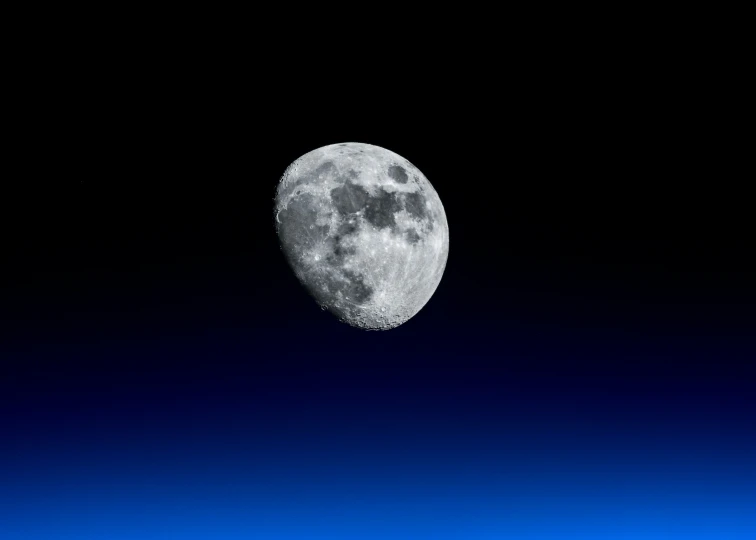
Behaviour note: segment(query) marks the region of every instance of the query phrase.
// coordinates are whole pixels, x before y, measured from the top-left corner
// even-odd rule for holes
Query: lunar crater
[[[391,165],[388,169],[388,176],[397,182],[402,184],[406,184],[409,178],[404,168],[400,166],[396,165]]]

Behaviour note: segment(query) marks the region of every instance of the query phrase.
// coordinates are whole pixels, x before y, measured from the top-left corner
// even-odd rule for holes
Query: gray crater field
[[[448,256],[449,234],[445,212],[438,195],[424,175],[406,159],[381,147],[359,143],[344,143],[322,147],[303,155],[287,168],[278,185],[275,200],[275,225],[284,255],[299,280],[323,309],[327,309],[342,321],[356,327],[371,330],[391,329],[409,320],[426,304],[435,291],[443,274]]]

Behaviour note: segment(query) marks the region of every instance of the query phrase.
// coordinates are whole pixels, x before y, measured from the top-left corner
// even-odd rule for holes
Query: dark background
[[[706,51],[677,40],[641,48],[647,38],[590,39],[571,34],[469,35],[445,48],[431,41],[377,51],[361,44],[308,42],[292,57],[266,43],[220,31],[194,45],[180,39],[93,41],[42,49],[19,82],[16,178],[4,188],[0,344],[0,534],[4,538],[462,538],[747,538],[756,530],[756,377],[754,219],[743,141],[737,137],[736,73]],[[271,222],[275,183],[291,161],[317,147],[350,140],[383,146],[407,158],[427,175],[442,199],[450,226],[450,256],[442,282],[428,304],[409,322],[389,332],[365,332],[343,325],[315,305],[286,266]]]

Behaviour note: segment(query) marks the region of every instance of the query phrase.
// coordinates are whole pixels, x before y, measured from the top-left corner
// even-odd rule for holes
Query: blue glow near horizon
[[[515,537],[524,539],[681,538],[751,538],[756,529],[756,519],[752,517],[753,501],[691,500],[684,495],[660,497],[553,497],[543,496],[500,498],[490,497],[393,497],[375,498],[322,493],[316,497],[289,496],[266,499],[264,495],[250,496],[203,497],[199,494],[156,493],[146,488],[138,492],[116,496],[100,493],[54,494],[48,500],[39,499],[23,513],[15,512],[0,530],[6,540],[46,538],[70,539],[199,538],[268,538],[273,540],[295,538],[321,538],[494,539]]]
[[[452,436],[400,454],[401,440],[394,440],[369,456],[348,458],[357,447],[342,439],[312,440],[312,454],[305,439],[288,441],[297,446],[285,452],[253,452],[250,445],[220,451],[214,440],[202,446],[197,437],[158,444],[152,440],[81,441],[76,445],[15,458],[16,467],[0,487],[0,535],[4,540],[69,539],[266,539],[499,539],[503,538],[532,539],[747,539],[756,533],[755,468],[748,457],[720,444],[696,450],[674,445],[662,453],[658,444],[644,455],[615,446],[596,447],[565,444],[561,453],[556,439],[554,452],[507,452],[502,444],[488,453],[475,444],[455,446]]]
[[[108,372],[70,387],[56,380],[51,393],[45,389],[11,397],[11,407],[3,407],[0,446],[0,540],[239,540],[394,540],[657,540],[751,540],[756,537],[756,439],[747,386],[729,379],[582,376],[497,372],[466,364],[465,370],[425,370],[430,364],[416,364],[405,373],[401,361],[385,368],[377,361],[358,370],[337,367],[323,373],[283,367],[238,378],[216,366],[218,379],[206,381],[201,374],[173,373],[169,364],[154,373],[144,370],[112,387],[104,383],[119,379]],[[142,352],[139,343],[123,357]],[[192,359],[185,345],[175,347]]]

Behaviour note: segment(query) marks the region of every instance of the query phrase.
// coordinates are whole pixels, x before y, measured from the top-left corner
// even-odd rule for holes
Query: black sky
[[[491,300],[532,288],[533,304],[578,301],[577,310],[607,309],[619,316],[630,313],[650,322],[656,316],[714,326],[749,327],[754,296],[753,215],[740,162],[743,146],[726,128],[727,105],[700,73],[700,64],[657,48],[637,48],[621,42],[601,48],[577,39],[567,48],[550,41],[464,57],[450,48],[428,57],[414,49],[403,58],[387,50],[385,59],[355,47],[330,64],[303,57],[289,68],[271,56],[232,54],[221,46],[211,54],[190,46],[180,54],[169,43],[135,48],[115,46],[58,62],[52,52],[47,73],[30,90],[29,120],[17,133],[27,167],[4,198],[6,280],[4,317],[12,322],[22,313],[55,319],[64,310],[99,319],[95,305],[112,292],[127,302],[143,297],[148,304],[162,293],[183,298],[209,283],[214,272],[233,272],[234,284],[253,283],[266,298],[257,305],[276,304],[277,293],[297,297],[277,250],[270,223],[270,205],[276,181],[289,163],[311,149],[336,142],[359,141],[387,147],[414,162],[439,190],[451,225],[451,252],[445,285],[456,302],[470,303],[470,311],[490,310]]]

